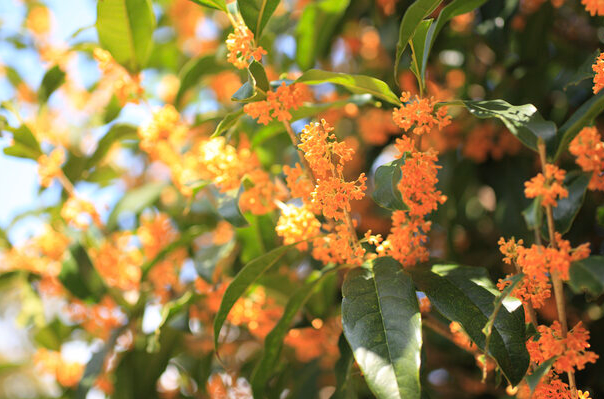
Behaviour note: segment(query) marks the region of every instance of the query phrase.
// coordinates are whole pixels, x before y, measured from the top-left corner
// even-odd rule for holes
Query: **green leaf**
[[[61,271],[58,278],[62,284],[71,294],[80,299],[88,301],[99,301],[106,292],[106,288],[102,279],[94,267],[84,247],[80,245],[74,245],[70,250],[69,255],[62,265]]]
[[[103,159],[110,149],[112,145],[116,142],[129,139],[138,139],[137,128],[134,126],[126,124],[114,124],[109,130],[97,143],[97,147],[93,154],[87,159],[85,168],[89,169],[95,166]]]
[[[217,203],[217,210],[218,214],[234,226],[237,227],[244,227],[248,225],[248,222],[241,211],[239,204],[240,197],[244,189],[243,184],[239,189],[235,189],[225,193],[216,191]]]
[[[247,26],[252,32],[256,41],[258,41],[264,28],[268,22],[269,19],[279,4],[279,0],[237,0],[240,12]]]
[[[223,134],[236,125],[239,120],[244,114],[243,108],[240,108],[237,110],[229,113],[221,120],[212,134],[211,138],[219,136]]]
[[[422,20],[431,14],[441,2],[443,0],[415,0],[407,9],[401,21],[399,32],[399,39],[397,43],[394,70],[395,81],[398,81],[397,74],[400,60],[405,49],[410,40],[412,39],[419,25],[421,24]]]
[[[232,252],[236,242],[232,240],[223,245],[215,245],[205,248],[203,248],[196,252],[194,258],[194,262],[195,268],[200,277],[201,277],[209,283],[214,283],[213,277],[215,269],[219,262],[226,257]]]
[[[598,57],[600,53],[599,49],[596,50],[588,57],[585,60],[579,67],[573,77],[569,79],[568,83],[564,87],[565,91],[569,86],[574,86],[580,84],[584,80],[593,78],[595,74],[592,68],[593,64],[595,64]]]
[[[421,65],[421,78],[424,79],[428,58],[435,41],[440,31],[448,21],[457,16],[471,11],[481,6],[488,0],[454,0],[444,7],[437,18],[436,22],[432,23],[426,36],[425,43]]]
[[[37,160],[38,157],[43,154],[39,143],[29,128],[24,124],[13,130],[13,145],[4,149],[5,154],[13,156]]]
[[[48,100],[51,94],[63,84],[65,80],[65,72],[61,70],[59,66],[55,65],[46,72],[43,78],[39,89],[38,90],[38,99],[40,103],[46,103]]]
[[[41,347],[60,352],[62,343],[68,339],[72,332],[72,327],[65,325],[58,319],[54,319],[53,321],[37,331],[36,332],[33,337],[35,343]]]
[[[484,351],[486,339],[483,330],[494,310],[494,304],[496,296],[493,292],[491,283],[483,276],[485,272],[483,268],[467,267],[450,264],[448,265],[434,265],[431,270],[416,268],[411,271],[413,279],[419,289],[427,295],[435,309],[448,319],[460,323],[467,334],[480,349]],[[522,306],[510,311],[504,302],[504,307],[499,311],[494,323],[489,346],[489,355],[495,359],[503,373],[512,385],[517,385],[524,376],[529,364],[529,356],[525,346],[525,324]]]
[[[296,61],[302,70],[306,70],[314,66],[317,58],[323,56],[329,49],[332,37],[351,0],[320,0],[306,5],[298,22],[295,33],[296,41]]]
[[[157,326],[152,336],[148,340],[146,349],[148,353],[156,353],[161,349],[160,340],[162,329],[166,325],[183,311],[183,310],[188,308],[190,304],[199,299],[199,295],[194,295],[192,290],[187,291],[180,297],[164,304],[161,311],[160,321]]]
[[[207,7],[227,12],[226,1],[227,0],[189,0],[201,6]]]
[[[411,41],[412,57],[412,63],[410,69],[416,77],[421,88],[425,88],[424,76],[423,71],[426,69],[423,63],[427,62],[427,57],[425,45],[428,31],[431,26],[433,19],[422,20],[415,32]],[[426,60],[424,61],[424,55]]]
[[[530,389],[531,395],[539,383],[549,372],[552,366],[556,359],[555,357],[551,358],[544,362],[535,369],[532,374],[526,376],[525,380],[528,385]]]
[[[604,205],[600,206],[596,209],[596,218],[597,222],[599,225],[604,227]]]
[[[604,294],[604,257],[602,256],[595,255],[579,261],[573,262],[569,270],[570,280],[569,282],[571,287],[576,292],[586,292],[590,294],[595,298],[599,297],[600,295]]]
[[[122,109],[122,107],[117,97],[114,94],[105,108],[105,111],[103,117],[103,123],[107,124],[114,120],[114,119],[118,117]]]
[[[379,79],[363,75],[357,75],[320,70],[316,69],[312,69],[303,73],[295,82],[304,83],[310,85],[316,85],[326,83],[330,83],[342,86],[353,93],[360,94],[370,94],[377,98],[381,99],[395,105],[400,105],[401,103],[398,97],[392,92],[387,84]]]
[[[408,208],[403,201],[401,193],[398,188],[398,184],[402,177],[402,166],[405,162],[405,154],[402,157],[378,167],[375,174],[375,188],[371,198],[380,206],[391,211],[400,210],[407,210]]]
[[[296,315],[313,293],[323,278],[336,269],[335,267],[327,267],[321,271],[314,271],[307,279],[304,285],[295,291],[286,304],[283,315],[265,339],[263,355],[258,365],[254,371],[251,381],[254,397],[264,397],[265,393],[266,385],[277,365],[283,344],[284,338],[288,331],[293,320]]]
[[[130,212],[138,215],[144,209],[154,204],[158,200],[161,193],[165,186],[165,183],[150,183],[127,192],[119,201],[115,206],[108,217],[107,226],[108,230],[113,230],[117,225],[119,215],[124,212]]]
[[[521,212],[525,220],[527,226],[529,230],[534,230],[539,229],[542,224],[543,214],[543,209],[540,202],[539,198],[535,198],[531,203],[526,209]]]
[[[144,68],[153,46],[152,36],[155,28],[155,18],[150,0],[103,0],[97,2],[97,17],[96,26],[100,44],[111,53],[115,60],[131,72],[137,72]]]
[[[560,128],[557,137],[557,147],[554,159],[559,158],[569,145],[572,140],[576,137],[583,128],[591,123],[604,109],[604,90],[595,95],[579,107],[572,115]]]
[[[267,92],[270,90],[270,86],[268,78],[265,70],[263,66],[259,61],[253,60],[249,65],[247,69],[251,78],[255,88],[261,89],[262,91]]]
[[[221,329],[232,307],[239,298],[244,294],[248,287],[252,285],[262,274],[272,266],[277,263],[288,250],[293,248],[296,244],[285,246],[281,246],[258,257],[246,264],[238,273],[231,282],[224,294],[218,311],[214,320],[214,342],[216,350],[218,349],[218,341]]]
[[[583,173],[574,173],[572,172],[567,174],[564,184],[568,191],[568,197],[564,198],[558,200],[557,206],[552,209],[556,231],[563,235],[570,230],[571,226],[583,203],[589,181],[591,180],[591,174]]]
[[[338,347],[340,356],[335,365],[334,371],[336,378],[336,388],[330,399],[346,399],[348,396],[348,392],[350,385],[348,382],[353,364],[354,364],[354,358],[352,350],[343,332],[338,339]]]
[[[349,271],[345,278],[342,289],[342,320],[344,333],[352,349],[356,360],[372,392],[380,399],[419,399],[421,394],[419,375],[422,339],[421,328],[421,318],[415,290],[411,279],[398,262],[391,258],[379,257],[367,268],[360,267]]]
[[[528,104],[517,106],[512,105],[503,100],[472,101],[460,101],[450,102],[451,105],[464,105],[470,113],[477,117],[482,119],[491,118],[496,118],[502,121],[512,134],[513,134],[526,146],[534,151],[538,151],[537,145],[539,137],[545,142],[547,149],[548,155],[553,155],[555,148],[556,126],[553,122],[545,120],[538,111],[534,105]]]
[[[175,97],[175,103],[178,107],[182,105],[183,97],[187,91],[197,85],[202,77],[214,74],[225,69],[225,66],[218,63],[214,55],[208,55],[198,58],[192,59],[183,66],[179,74],[180,82],[179,89]]]

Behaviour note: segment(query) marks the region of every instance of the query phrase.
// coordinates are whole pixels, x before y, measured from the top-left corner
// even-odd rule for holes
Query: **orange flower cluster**
[[[519,299],[525,304],[530,304],[536,309],[542,307],[545,301],[551,294],[551,286],[548,274],[555,273],[563,280],[569,280],[569,269],[572,262],[584,259],[589,256],[589,244],[583,244],[572,250],[569,241],[562,239],[560,234],[556,232],[556,242],[558,249],[536,245],[533,245],[529,248],[524,247],[522,239],[517,242],[513,238],[507,241],[503,238],[499,239],[500,250],[504,257],[504,262],[508,264],[516,264],[525,275],[522,280],[514,288],[511,295]],[[509,284],[509,280],[499,280],[498,287],[501,291]]]
[[[569,150],[573,155],[577,157],[576,162],[585,172],[592,172],[592,176],[588,188],[592,190],[597,190],[604,191],[604,141],[602,141],[601,136],[595,127],[584,127],[581,131],[570,143]]]
[[[266,125],[275,118],[282,122],[291,120],[292,116],[289,111],[292,109],[297,110],[304,102],[309,101],[312,97],[307,86],[300,83],[295,83],[288,86],[284,82],[274,91],[267,91],[267,100],[249,103],[244,106],[244,112],[253,118],[258,119],[258,123]]]
[[[289,331],[284,340],[285,344],[294,349],[296,359],[301,362],[307,363],[315,359],[319,359],[323,367],[328,368],[333,367],[339,353],[337,343],[341,328],[333,319],[325,322],[320,319],[314,319],[311,323],[312,327],[302,328],[294,328]]]
[[[60,384],[65,387],[74,387],[79,383],[84,371],[84,364],[74,362],[66,361],[58,351],[53,351],[40,347],[34,356],[34,362],[43,372],[54,375],[57,381]]]
[[[284,245],[288,245],[301,241],[296,247],[303,252],[308,249],[308,245],[307,240],[316,236],[320,233],[321,224],[317,219],[312,211],[305,206],[299,207],[292,205],[283,205],[281,208],[281,214],[275,229],[278,235],[283,238]]]
[[[61,167],[65,160],[65,152],[63,148],[57,146],[49,155],[43,154],[37,159],[38,165],[38,173],[41,186],[48,187],[51,185],[54,178],[59,177],[63,173]]]
[[[114,329],[122,325],[126,322],[126,317],[113,299],[109,296],[105,296],[98,304],[89,305],[77,299],[72,300],[66,307],[66,312],[69,316],[72,322],[80,324],[88,333],[103,340],[107,340]]]
[[[602,0],[581,0],[581,4],[583,4],[592,17],[598,15],[596,16],[600,16],[604,15],[604,1]]]
[[[396,108],[393,112],[393,119],[397,126],[408,132],[413,126],[413,132],[418,135],[430,132],[435,126],[441,129],[451,123],[451,118],[447,114],[447,106],[442,106],[436,112],[434,108],[438,102],[433,98],[421,98],[416,95],[414,100],[411,100],[411,92],[403,92],[400,98],[403,103],[400,108]]]
[[[264,287],[258,286],[249,296],[240,298],[233,306],[228,317],[229,322],[237,326],[241,326],[245,325],[251,334],[260,339],[264,339],[272,329],[280,318],[283,310],[282,307],[276,304],[273,298],[267,297]]]
[[[399,131],[392,119],[390,112],[389,111],[373,108],[360,114],[357,120],[359,131],[364,142],[371,145],[380,146],[385,144],[388,140],[389,136],[397,134]]]
[[[347,225],[343,224],[338,224],[334,227],[330,225],[322,225],[327,232],[325,236],[314,239],[313,244],[312,257],[326,264],[331,262],[339,264],[347,264],[358,265],[362,264],[363,258],[365,251],[361,246],[356,244],[356,237],[353,236]]]
[[[141,79],[141,75],[131,75],[119,64],[115,61],[109,52],[100,48],[94,48],[93,55],[98,62],[105,81],[110,82],[113,88],[113,92],[122,106],[129,102],[138,104],[144,93],[144,91],[140,83]]]
[[[593,81],[594,84],[593,89],[594,94],[597,94],[604,86],[604,53],[600,53],[600,54],[596,60],[596,62],[592,65],[592,69],[595,74]],[[604,1],[601,2],[602,6],[602,15],[604,15]]]
[[[481,163],[487,160],[489,156],[496,160],[502,159],[506,154],[515,155],[522,149],[522,144],[506,129],[501,128],[493,123],[488,122],[477,125],[469,134],[466,138],[463,148],[463,155],[477,162]]]
[[[141,268],[143,260],[142,254],[139,249],[132,246],[133,235],[128,232],[121,232],[119,233],[114,233],[110,239],[105,241],[98,249],[92,249],[91,254],[96,268],[108,285],[125,291],[138,289],[142,272]]]
[[[293,168],[287,165],[283,166],[283,171],[286,176],[286,183],[293,198],[302,198],[305,202],[306,205],[311,205],[310,198],[311,200],[311,194],[314,190],[314,186],[298,162]]]
[[[162,108],[154,112],[151,121],[140,126],[138,130],[138,134],[140,138],[140,148],[144,151],[150,154],[153,158],[157,158],[162,161],[169,156],[164,153],[168,152],[168,148],[177,147],[182,145],[188,131],[187,126],[181,122],[180,114],[173,106],[168,104],[163,106]]]
[[[555,320],[550,328],[541,324],[538,328],[539,338],[536,340],[530,338],[526,345],[531,358],[536,364],[540,364],[548,360],[553,357],[557,357],[552,367],[554,371],[559,374],[584,369],[587,363],[594,363],[598,359],[598,355],[591,351],[585,350],[591,346],[588,342],[589,337],[589,333],[580,322],[567,334],[566,338],[562,338],[561,324]]]
[[[440,166],[436,165],[437,157],[437,152],[430,148],[427,152],[416,151],[414,140],[406,136],[396,141],[395,145],[405,161],[402,167],[402,178],[397,187],[401,193],[403,201],[410,208],[404,211],[398,210],[392,213],[392,228],[386,240],[377,249],[379,255],[390,255],[406,266],[412,266],[419,262],[427,261],[429,254],[427,250],[423,245],[427,242],[427,235],[431,226],[431,222],[425,220],[426,216],[437,209],[438,205],[446,202],[446,197],[440,191],[435,188],[438,181],[437,174]]]
[[[226,45],[229,52],[227,59],[229,62],[239,69],[243,69],[247,67],[249,63],[249,59],[253,57],[257,61],[261,60],[263,55],[268,53],[260,46],[255,47],[254,35],[243,23],[234,28],[234,32],[229,34],[226,41]]]
[[[558,198],[566,198],[568,195],[568,191],[561,185],[563,184],[566,172],[563,170],[552,164],[545,164],[545,176],[541,173],[534,177],[529,181],[525,183],[525,196],[528,198],[532,198],[541,197],[541,205],[544,207],[551,206],[556,207]]]
[[[66,222],[79,229],[85,230],[89,227],[91,222],[95,223],[98,226],[102,226],[102,222],[98,213],[92,203],[80,197],[73,195],[63,204],[61,211],[61,216]]]

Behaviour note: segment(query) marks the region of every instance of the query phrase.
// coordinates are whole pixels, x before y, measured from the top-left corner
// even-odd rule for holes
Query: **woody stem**
[[[564,292],[563,283],[556,271],[552,271],[551,276],[553,285],[558,317],[561,327],[562,338],[566,339],[568,331],[567,315],[566,313]],[[555,229],[553,217],[553,213],[551,205],[547,205],[545,208],[549,234],[550,246],[557,250],[557,245],[555,235]],[[539,154],[542,166],[542,172],[545,177],[546,173],[546,154],[545,143],[540,138],[538,145]],[[578,398],[575,380],[573,371],[567,373],[572,397],[574,399]]]

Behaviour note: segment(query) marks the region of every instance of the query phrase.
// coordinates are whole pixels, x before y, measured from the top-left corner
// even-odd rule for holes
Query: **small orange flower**
[[[585,172],[592,172],[592,176],[588,188],[592,190],[597,190],[604,191],[604,143],[601,139],[601,136],[595,127],[584,127],[581,131],[570,143],[569,150],[573,155],[577,157],[576,162]]]
[[[362,112],[359,116],[357,120],[359,131],[365,143],[378,146],[384,145],[388,140],[389,136],[396,134],[400,131],[394,123],[390,114],[388,111],[375,108],[372,108],[366,112]]]
[[[115,61],[109,52],[100,48],[93,49],[93,56],[98,63],[104,79],[112,85],[114,93],[122,106],[129,102],[138,103],[140,98],[144,95],[144,91],[140,83],[141,75],[132,75],[119,64]]]
[[[563,170],[552,164],[546,164],[545,169],[545,176],[541,173],[534,177],[529,181],[525,183],[525,196],[528,198],[532,198],[541,197],[541,204],[543,207],[550,206],[556,207],[558,198],[566,198],[568,195],[568,191],[564,188],[562,184],[564,180],[566,172]]]
[[[596,16],[600,16],[604,15],[604,1],[602,0],[581,0],[581,4],[583,4],[592,17],[598,15]]]
[[[98,249],[91,250],[91,256],[94,260],[94,264],[100,275],[102,276],[109,286],[118,288],[122,290],[133,290],[138,288],[142,272],[141,268],[143,259],[141,252],[136,248],[131,245],[132,234],[126,232],[116,233],[109,239],[105,241]]]
[[[413,101],[410,92],[403,92],[400,99],[404,103],[393,111],[393,120],[399,127],[406,131],[413,129],[414,133],[419,135],[430,132],[435,127],[442,128],[450,124],[451,118],[447,114],[447,106],[442,106],[436,112],[434,108],[437,102],[434,98],[420,98],[416,95]]]
[[[281,207],[281,213],[275,230],[280,237],[283,237],[283,241],[286,246],[303,240],[295,247],[302,251],[306,250],[308,246],[307,240],[316,236],[320,233],[321,225],[313,213],[305,207],[297,207],[293,205],[285,205]]]
[[[38,163],[38,172],[40,180],[40,184],[44,187],[49,187],[54,179],[62,174],[61,166],[65,160],[65,152],[63,148],[57,147],[48,155],[44,154],[39,157],[37,161]]]
[[[27,29],[35,35],[38,36],[42,36],[46,35],[50,32],[52,25],[52,14],[50,10],[44,6],[37,6],[32,8],[28,14],[25,24]]]
[[[227,50],[229,51],[228,57],[228,61],[239,69],[243,69],[247,67],[249,62],[249,59],[253,57],[257,61],[261,60],[262,56],[268,53],[260,46],[256,47],[254,43],[254,34],[244,25],[242,24],[234,28],[234,32],[229,34],[226,41]]]
[[[87,229],[92,221],[94,223],[98,226],[102,226],[102,222],[98,213],[92,203],[82,198],[75,196],[71,196],[63,205],[61,212],[61,217],[68,223],[79,229]]]
[[[244,112],[253,118],[258,119],[258,123],[266,125],[275,118],[281,122],[285,122],[291,120],[292,116],[289,111],[292,109],[296,110],[305,102],[311,99],[311,94],[306,85],[299,83],[295,83],[288,86],[284,82],[274,91],[267,91],[267,100],[250,103],[244,106]]]
[[[282,168],[286,176],[286,183],[293,198],[302,198],[303,201],[310,202],[311,198],[311,194],[314,190],[314,186],[298,162],[293,168],[286,165]]]
[[[595,73],[593,80],[594,85],[593,90],[594,94],[597,94],[604,86],[604,53],[601,53],[596,60],[596,62],[592,65],[592,69]],[[604,1],[600,2],[602,9],[600,15],[604,15]]]
[[[65,387],[75,387],[79,382],[84,371],[84,364],[80,363],[66,361],[58,351],[53,351],[40,347],[34,356],[34,363],[45,372],[54,375],[58,383]]]

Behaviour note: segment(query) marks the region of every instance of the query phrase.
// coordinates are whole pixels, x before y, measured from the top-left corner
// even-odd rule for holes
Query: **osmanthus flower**
[[[34,7],[30,10],[28,14],[25,22],[25,26],[34,36],[39,37],[43,37],[47,36],[50,32],[52,27],[52,13],[47,7],[40,5]]]
[[[314,190],[314,185],[309,178],[299,163],[296,163],[293,168],[287,165],[283,166],[283,171],[286,176],[286,182],[287,186],[290,191],[291,197],[296,198],[301,198],[308,206],[311,202],[311,194]]]
[[[108,286],[117,288],[126,291],[138,289],[142,273],[142,268],[143,256],[139,249],[134,246],[132,241],[133,235],[128,232],[115,233],[101,244],[99,248],[89,250],[99,275],[106,281]]]
[[[91,222],[98,226],[102,226],[102,222],[100,216],[92,203],[85,199],[76,195],[71,195],[65,203],[64,203],[60,213],[61,217],[69,224],[79,229],[85,230],[90,226]]]
[[[541,198],[541,204],[543,207],[550,206],[555,207],[557,204],[557,199],[568,197],[568,191],[564,188],[563,184],[566,173],[565,171],[552,164],[545,164],[545,175],[540,173],[529,181],[525,182],[525,196],[528,198]]]
[[[181,119],[179,112],[172,105],[168,104],[153,112],[151,120],[141,125],[138,130],[138,134],[140,139],[140,148],[144,151],[148,153],[154,158],[161,160],[162,151],[160,143],[164,142],[169,148],[176,149],[183,145],[188,131],[188,127]]]
[[[410,217],[407,211],[402,211],[398,210],[393,212],[392,217],[392,225],[390,233],[384,241],[376,247],[377,254],[381,256],[388,255],[399,261],[405,267],[413,266],[420,262],[428,261],[429,253],[425,245],[427,241],[427,234],[430,230],[431,226],[431,221],[425,221],[423,217]]]
[[[49,155],[43,154],[37,159],[38,165],[38,173],[40,181],[40,185],[44,187],[49,187],[54,179],[63,174],[61,166],[65,161],[65,152],[63,148],[57,146]]]
[[[447,107],[443,106],[436,110],[435,109],[437,102],[434,98],[421,98],[416,95],[412,100],[410,92],[403,92],[400,98],[403,103],[399,108],[394,109],[393,114],[393,119],[396,125],[407,132],[412,129],[415,134],[419,135],[430,132],[433,128],[437,127],[441,129],[451,123],[451,118],[447,114]]]
[[[93,49],[93,57],[98,63],[104,79],[111,83],[115,95],[122,106],[129,102],[138,104],[144,93],[141,83],[141,78],[140,74],[132,75],[119,64],[115,61],[109,52],[100,48]]]
[[[366,251],[360,246],[355,244],[356,237],[353,237],[352,233],[346,224],[338,224],[334,227],[324,224],[323,229],[328,232],[324,236],[313,239],[312,257],[326,264],[331,262],[341,264],[361,265]]]
[[[585,127],[580,132],[571,142],[569,146],[569,151],[576,157],[576,162],[584,172],[592,172],[592,176],[588,188],[592,190],[597,190],[604,191],[604,143],[601,138],[600,134],[595,127]]]
[[[268,53],[260,46],[255,46],[254,35],[242,22],[234,28],[234,32],[229,34],[226,41],[226,46],[229,53],[227,59],[229,62],[239,69],[244,69],[248,66],[250,58],[253,58],[258,61],[262,60],[262,56]]]
[[[278,235],[283,238],[284,245],[288,245],[299,242],[296,246],[299,250],[304,251],[308,249],[308,244],[307,240],[315,237],[320,234],[321,224],[313,212],[304,206],[300,207],[293,205],[284,204],[280,206],[281,214],[279,218],[275,229]]]
[[[59,351],[54,351],[43,348],[39,348],[34,355],[34,363],[42,372],[50,374],[54,376],[59,384],[65,387],[74,387],[79,383],[84,371],[84,364],[65,360]]]
[[[297,110],[303,103],[312,99],[312,96],[307,86],[301,83],[295,83],[288,85],[284,82],[274,91],[268,91],[266,100],[249,103],[244,106],[244,112],[253,118],[258,119],[258,123],[266,125],[271,122],[274,118],[282,122],[290,121],[292,117],[289,111],[292,109]]]
[[[593,89],[594,94],[597,94],[604,86],[604,53],[600,53],[594,64],[592,65],[592,69],[595,74],[593,81],[594,84]],[[604,15],[604,1],[600,2],[602,9],[602,15]]]
[[[592,17],[598,15],[596,16],[600,16],[604,15],[604,0],[581,0],[581,4],[583,4]]]
[[[390,136],[399,133],[398,126],[394,124],[390,113],[389,111],[373,108],[358,115],[357,122],[359,131],[364,142],[371,145],[380,146],[386,144]]]
[[[71,321],[81,325],[83,329],[95,337],[99,338],[106,341],[110,336],[114,329],[125,324],[127,319],[125,315],[121,309],[110,296],[104,296],[98,304],[87,304],[77,299],[73,299],[65,306],[65,311]]]

